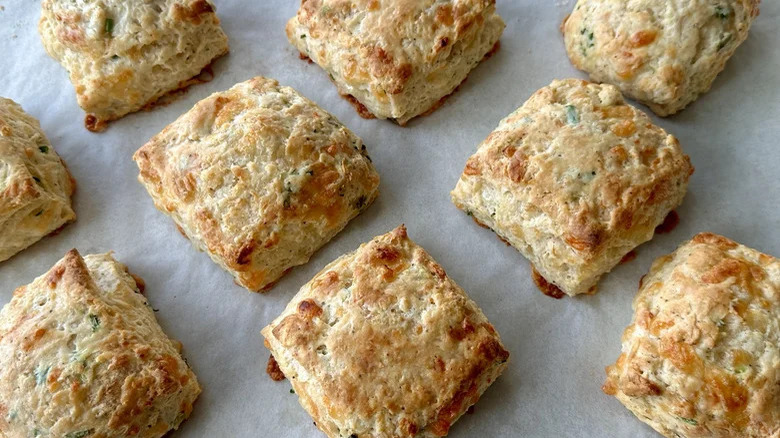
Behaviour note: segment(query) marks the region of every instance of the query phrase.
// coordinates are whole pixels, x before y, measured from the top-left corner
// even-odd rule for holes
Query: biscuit
[[[232,274],[240,285],[255,291],[269,287],[291,267],[305,263],[315,251],[326,243],[372,202],[378,194],[379,178],[361,140],[331,115],[289,87],[282,87],[275,80],[257,77],[201,101],[136,152],[134,156],[140,170],[139,180],[145,185],[157,208],[171,216],[184,234],[201,250],[207,252],[214,261]]]
[[[203,80],[197,77],[212,61],[228,52],[227,38],[214,11],[214,6],[209,0],[109,0],[98,2],[83,0],[43,0],[39,31],[45,50],[66,69],[75,88],[79,105],[87,113],[85,124],[90,131],[102,131],[108,122],[147,107],[165,95]]]
[[[539,90],[518,109],[501,121],[497,129],[483,141],[474,155],[468,159],[463,174],[451,194],[453,202],[477,221],[493,230],[530,260],[542,277],[569,295],[594,291],[599,277],[613,268],[631,249],[652,238],[655,228],[683,199],[693,169],[687,156],[682,153],[677,139],[652,123],[647,115],[627,104],[616,87],[570,79],[556,82]]]
[[[505,25],[495,10],[495,0],[427,0],[419,1],[397,0],[303,0],[297,15],[287,23],[286,32],[289,40],[300,52],[303,57],[308,57],[326,71],[341,93],[355,103],[361,115],[393,119],[401,125],[416,116],[432,111],[465,80],[470,71],[495,50]]]
[[[678,112],[710,89],[713,82],[737,48],[747,37],[752,22],[759,14],[759,0],[690,0],[674,6],[663,0],[579,0],[571,14],[561,26],[568,55],[575,67],[588,73],[592,80],[617,85],[624,94],[645,104],[658,115],[667,116]]]
[[[622,336],[622,352],[615,364],[607,367],[607,379],[603,389],[608,395],[613,395],[641,420],[666,437],[749,438],[780,437],[780,260],[711,233],[701,233],[680,247],[674,253],[658,258],[640,284],[639,291],[633,302],[634,318]]]
[[[408,238],[405,227],[401,226],[330,263],[298,292],[280,316],[261,331],[268,346],[282,371],[290,381],[301,404],[312,416],[318,428],[329,437],[438,437],[446,435],[450,427],[506,368],[509,355],[495,330],[475,303],[445,273],[426,251]]]
[[[141,438],[161,437],[188,417],[201,388],[195,376],[181,356],[179,344],[168,338],[157,323],[153,310],[139,290],[139,283],[110,254],[92,255],[82,258],[76,250],[71,250],[49,272],[14,291],[12,300],[0,311],[0,437],[23,438],[38,436],[74,438],[135,436]]]
[[[65,165],[43,132],[38,121],[23,111],[21,106],[9,99],[0,97],[0,231],[0,262],[7,259],[70,222],[75,220],[76,216],[71,205],[71,197],[75,188],[75,183]]]

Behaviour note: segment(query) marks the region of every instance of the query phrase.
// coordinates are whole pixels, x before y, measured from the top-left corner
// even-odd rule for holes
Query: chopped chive
[[[48,153],[49,149],[48,146],[44,145],[40,145],[42,146],[39,146],[39,150],[43,153]]]
[[[40,216],[43,212],[43,210],[38,211],[35,215],[36,217]]]
[[[566,105],[566,107],[567,123],[573,125],[579,123],[579,117],[576,108],[572,105]]]
[[[295,394],[295,392],[292,388],[289,390],[290,394]]]
[[[50,369],[50,366],[46,366],[45,368],[41,367],[37,368],[34,372],[34,375],[36,380],[36,384],[39,385],[45,383],[48,373]]]
[[[302,39],[304,39],[307,37],[305,36],[307,35],[304,34],[300,35],[301,40]]]
[[[695,419],[691,419],[683,417],[678,417],[680,420],[688,424],[696,426],[698,423]]]
[[[36,176],[33,176],[33,180],[34,179],[36,183],[41,184],[41,179]]]
[[[112,33],[114,27],[114,23],[113,19],[109,18],[106,18],[105,23],[105,33],[110,34]]]
[[[101,322],[98,316],[94,314],[89,314],[88,317],[90,321],[92,327],[92,331],[95,332],[97,331],[99,327]]]
[[[727,19],[731,14],[731,10],[730,8],[719,5],[715,7],[715,16],[723,20]]]

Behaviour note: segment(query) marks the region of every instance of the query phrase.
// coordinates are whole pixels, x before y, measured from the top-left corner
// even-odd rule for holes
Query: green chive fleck
[[[33,176],[33,180],[34,179],[36,183],[41,184],[41,179],[36,176]]]
[[[292,389],[289,390],[290,394],[295,394],[295,391]]]
[[[304,39],[307,37],[305,36],[307,35],[304,34],[300,35],[301,40],[302,39]]]
[[[698,423],[695,419],[691,419],[683,417],[678,417],[680,420],[688,424],[696,426]]]
[[[97,331],[99,327],[101,322],[98,316],[93,314],[89,314],[88,317],[90,321],[92,327],[92,331],[95,332]]]
[[[34,375],[36,380],[36,384],[39,385],[45,383],[48,373],[50,369],[50,366],[46,366],[45,368],[40,367],[34,371]]]
[[[740,365],[735,368],[735,373],[740,374],[745,372],[748,370],[748,366],[746,365]]]
[[[731,9],[727,7],[721,6],[720,5],[715,7],[715,16],[723,20],[728,19],[728,18],[731,14]]]
[[[87,429],[89,430],[86,430],[71,432],[65,435],[65,438],[83,438],[88,436],[92,434],[93,430],[91,429]]]
[[[567,116],[567,120],[568,124],[573,125],[578,124],[579,122],[579,117],[576,108],[572,105],[566,105]]]
[[[110,58],[113,60],[117,60],[120,59],[119,55],[114,55]]]
[[[38,211],[35,215],[36,217],[40,216],[43,212],[43,210]]]
[[[114,23],[113,19],[109,18],[106,18],[105,23],[105,33],[110,34],[112,33],[114,27]]]
[[[40,145],[42,146],[39,146],[39,150],[43,153],[48,153],[49,149],[48,146],[44,145]]]

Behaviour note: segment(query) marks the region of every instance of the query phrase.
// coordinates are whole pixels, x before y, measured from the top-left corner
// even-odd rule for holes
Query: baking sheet
[[[204,388],[191,417],[172,437],[252,436],[323,437],[289,391],[289,382],[273,383],[264,372],[268,354],[259,331],[279,313],[298,289],[331,260],[404,222],[411,237],[427,249],[484,310],[512,354],[509,368],[476,405],[474,414],[464,416],[451,430],[451,437],[656,437],[613,398],[601,393],[605,367],[619,355],[621,332],[631,319],[631,303],[639,279],[655,259],[699,231],[714,231],[768,253],[780,256],[780,186],[778,182],[780,123],[780,46],[775,28],[780,24],[780,3],[766,0],[750,35],[708,93],[676,117],[655,121],[677,136],[696,167],[685,202],[679,210],[681,223],[672,233],[660,235],[638,249],[638,258],[617,268],[601,281],[598,295],[554,300],[544,296],[533,286],[527,261],[449,203],[449,195],[469,155],[500,120],[553,78],[586,77],[569,64],[557,26],[573,6],[574,0],[499,0],[498,9],[507,24],[500,52],[477,68],[458,92],[430,116],[413,120],[405,129],[386,121],[360,119],[317,66],[300,61],[284,35],[284,24],[296,12],[297,0],[218,0],[218,14],[230,39],[231,54],[216,63],[214,81],[196,87],[167,107],[128,116],[111,124],[105,134],[88,133],[65,70],[46,55],[38,36],[39,1],[0,0],[0,95],[14,99],[38,120],[79,183],[74,203],[79,219],[54,237],[47,238],[0,265],[0,303],[9,302],[13,289],[42,274],[70,248],[76,247],[84,254],[113,250],[117,258],[146,280],[147,294],[166,333],[183,342],[185,354]],[[256,75],[267,75],[295,88],[331,112],[363,138],[382,178],[378,201],[303,266],[296,268],[267,294],[253,294],[233,284],[232,278],[179,234],[171,220],[154,209],[152,201],[136,180],[137,169],[130,156],[143,143],[200,99]]]

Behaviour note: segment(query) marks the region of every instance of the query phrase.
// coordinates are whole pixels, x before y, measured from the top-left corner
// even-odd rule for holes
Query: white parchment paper
[[[79,183],[74,202],[78,221],[0,265],[0,305],[9,302],[13,289],[40,275],[74,246],[84,254],[114,250],[117,258],[146,280],[147,294],[166,333],[184,343],[184,352],[204,388],[191,417],[173,437],[323,437],[290,391],[289,382],[273,383],[264,372],[267,356],[259,330],[277,316],[297,290],[329,261],[404,222],[411,237],[427,249],[483,309],[512,353],[509,368],[476,405],[474,414],[464,416],[452,429],[451,437],[656,437],[614,399],[601,393],[605,367],[619,355],[621,334],[631,317],[631,304],[639,280],[654,259],[700,231],[714,231],[767,253],[779,255],[780,87],[780,2],[765,0],[749,39],[741,46],[709,92],[679,115],[656,122],[677,136],[696,168],[675,230],[639,247],[637,259],[616,269],[601,281],[598,295],[554,300],[544,296],[532,284],[527,260],[450,204],[449,197],[467,158],[503,117],[523,103],[532,93],[555,78],[586,77],[570,66],[558,28],[574,0],[499,0],[498,9],[507,24],[500,52],[474,70],[466,83],[439,110],[402,128],[386,121],[360,119],[317,66],[300,61],[284,35],[284,24],[297,11],[297,0],[217,0],[218,14],[230,39],[231,53],[215,64],[215,80],[195,87],[169,106],[128,116],[111,124],[104,134],[92,134],[83,128],[83,117],[64,69],[45,54],[36,28],[41,6],[36,0],[0,0],[0,95],[14,99],[37,119]],[[267,294],[253,294],[235,285],[230,277],[180,235],[171,220],[158,211],[136,178],[138,170],[130,157],[135,150],[200,99],[257,75],[269,76],[295,88],[331,112],[363,138],[382,178],[379,200],[303,266],[296,268]]]

